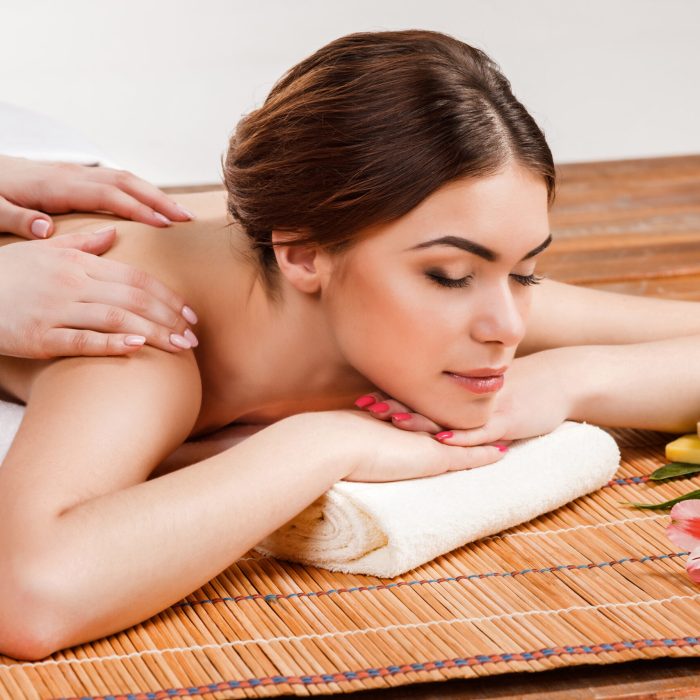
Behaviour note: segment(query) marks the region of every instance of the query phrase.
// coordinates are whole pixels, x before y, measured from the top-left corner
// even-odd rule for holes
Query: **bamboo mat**
[[[0,655],[0,697],[5,698],[127,698],[137,700],[176,697],[232,698],[349,693],[366,689],[522,671],[532,672],[580,664],[607,664],[641,658],[697,656],[700,645],[700,589],[687,578],[684,567],[688,552],[678,551],[665,536],[669,513],[631,509],[619,501],[661,501],[700,487],[700,477],[653,484],[645,477],[663,462],[663,447],[672,435],[631,429],[610,429],[622,452],[622,466],[612,481],[596,492],[520,526],[460,548],[395,579],[343,574],[266,558],[252,551],[201,589],[151,619],[105,639],[58,652],[39,662],[20,662]]]

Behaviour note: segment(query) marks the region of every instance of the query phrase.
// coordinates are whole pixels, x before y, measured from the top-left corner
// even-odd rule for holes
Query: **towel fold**
[[[620,464],[620,452],[614,439],[603,429],[589,424],[566,421],[549,434],[511,442],[509,452],[498,462],[478,468],[453,472],[427,478],[377,483],[340,481],[303,511],[258,544],[255,549],[263,554],[347,573],[394,577],[458,547],[529,520],[599,488],[611,479]]]

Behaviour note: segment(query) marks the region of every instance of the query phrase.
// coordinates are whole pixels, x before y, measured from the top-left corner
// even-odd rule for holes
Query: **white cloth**
[[[19,157],[24,157],[40,161],[64,162],[111,167],[120,167],[108,158],[98,148],[75,129],[45,115],[7,103],[0,102],[0,154]]]
[[[619,467],[620,454],[616,441],[605,431],[593,425],[568,421],[546,435],[512,442],[508,452],[500,461],[482,467],[448,473],[433,477],[392,482],[373,483],[340,481],[307,508],[256,546],[257,552],[341,572],[391,577],[401,574],[455,548],[529,520],[599,488],[609,481]]]
[[[22,420],[25,410],[23,405],[2,401],[0,399],[0,467],[6,455]]]

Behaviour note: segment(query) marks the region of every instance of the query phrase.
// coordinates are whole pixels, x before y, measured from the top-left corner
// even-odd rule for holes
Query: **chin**
[[[486,423],[492,414],[494,409],[494,396],[481,397],[472,401],[465,406],[464,403],[454,406],[453,410],[447,410],[445,405],[441,406],[439,411],[424,414],[439,425],[446,429],[466,430],[481,427]]]

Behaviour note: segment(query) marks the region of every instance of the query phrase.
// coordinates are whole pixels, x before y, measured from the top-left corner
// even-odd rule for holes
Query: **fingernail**
[[[31,225],[31,233],[35,236],[39,238],[46,238],[50,227],[49,223],[43,219],[35,219]]]
[[[116,230],[116,227],[113,225],[108,225],[93,232],[93,235],[103,235],[107,233],[109,233]]]
[[[508,450],[508,446],[506,445],[496,445],[496,446],[500,452],[505,452]]]
[[[411,418],[411,414],[407,413],[394,413],[396,414],[392,414],[391,418],[394,419],[398,421],[402,421],[407,420]]]
[[[185,208],[179,205],[176,205],[177,209],[191,220],[195,220],[196,218],[194,214]]]
[[[158,221],[166,225],[171,225],[172,223],[169,219],[160,213],[158,212],[153,212],[153,217]]]
[[[183,334],[185,338],[189,341],[192,347],[196,347],[200,344],[194,333],[190,329],[185,329]]]
[[[369,407],[369,411],[376,413],[385,412],[389,410],[389,406],[386,402],[381,402],[373,405]]]
[[[177,347],[184,349],[189,349],[192,347],[190,342],[184,337],[180,335],[176,334],[170,334],[170,342]]]
[[[143,336],[131,335],[125,338],[124,341],[125,345],[134,346],[143,345],[147,339]]]
[[[444,431],[435,435],[435,438],[441,441],[453,437],[453,432],[451,431]]]
[[[182,309],[181,313],[184,318],[190,323],[194,324],[198,323],[198,318],[196,314],[189,306],[185,305]]]
[[[376,399],[369,395],[364,395],[357,399],[354,403],[354,405],[360,408],[364,408],[374,403],[375,403]]]

